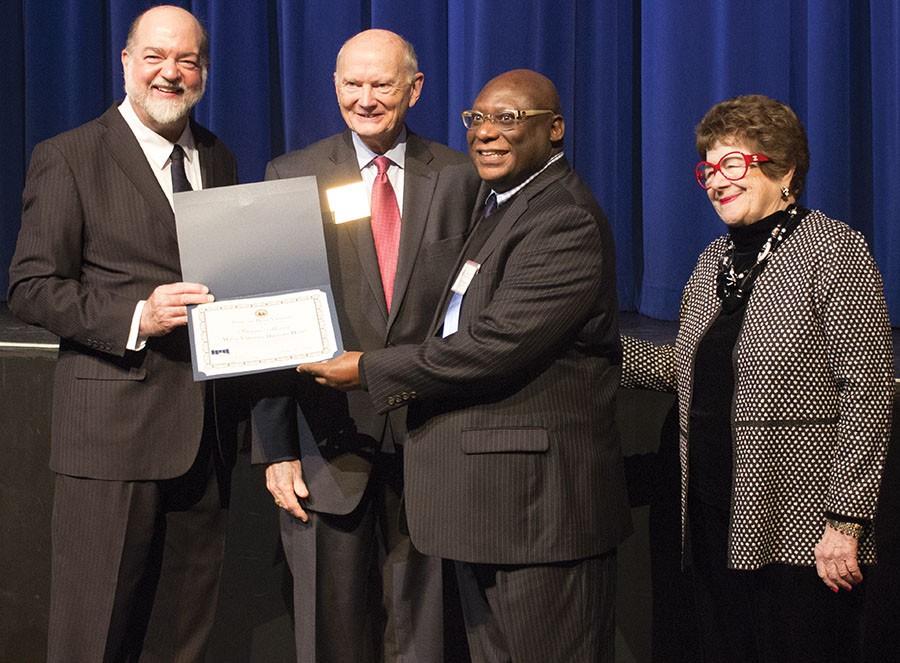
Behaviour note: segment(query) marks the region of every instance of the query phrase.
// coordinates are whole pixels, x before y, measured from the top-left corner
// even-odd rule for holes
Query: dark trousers
[[[204,443],[192,468],[179,478],[157,481],[107,481],[56,475],[52,527],[52,570],[48,643],[48,662],[91,663],[120,661],[201,662],[214,619],[224,547],[226,520],[211,446]]]
[[[866,581],[867,585],[864,610],[863,656],[860,660],[869,663],[882,663],[900,658],[900,565],[880,559],[878,564],[873,568]]]
[[[413,547],[407,534],[401,530],[402,452],[377,455],[370,481],[359,505],[352,513],[342,516],[309,512],[310,518],[306,524],[283,512],[280,517],[282,541],[293,578],[294,619],[298,663],[364,663],[372,661],[394,661],[439,662],[444,660],[444,597],[441,559],[423,556]]]
[[[602,556],[562,563],[520,566],[478,564],[455,562],[472,661],[476,663],[545,663],[549,662],[610,663],[614,660],[614,625],[616,557],[614,551]]]
[[[728,511],[697,501],[691,501],[689,514],[691,557],[691,580],[698,613],[700,646],[705,663],[819,663],[836,663],[860,660],[861,618],[865,581],[850,592],[833,593],[819,579],[814,567],[772,564],[755,571],[735,571],[726,568]]]

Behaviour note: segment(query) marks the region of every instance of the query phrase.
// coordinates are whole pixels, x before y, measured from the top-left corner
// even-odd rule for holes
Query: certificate
[[[207,379],[224,375],[275,370],[332,357],[338,349],[327,294],[319,289],[301,292],[239,299],[199,305],[191,308],[193,344],[197,352],[197,373]]]
[[[175,193],[175,214],[183,279],[208,285],[216,302],[189,307],[188,322],[194,378],[198,380],[275,370],[305,362],[331,358],[343,349],[328,265],[318,187],[313,176]]]

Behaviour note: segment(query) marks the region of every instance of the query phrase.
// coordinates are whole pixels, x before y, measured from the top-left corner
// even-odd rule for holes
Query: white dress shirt
[[[118,109],[134,135],[170,204],[174,209],[171,173],[171,153],[175,144],[152,130],[140,121],[127,95]],[[177,142],[183,149],[185,156],[184,163],[186,176],[194,190],[202,190],[202,181],[199,155],[188,122]],[[141,351],[146,346],[146,338],[139,338],[140,320],[145,300],[140,300],[135,307],[128,339],[126,343],[126,350]]]
[[[498,208],[512,198],[517,193],[523,189],[551,165],[563,157],[564,153],[562,151],[551,156],[542,168],[534,173],[519,185],[504,192],[497,192],[492,189],[491,191],[496,197],[496,203]]]

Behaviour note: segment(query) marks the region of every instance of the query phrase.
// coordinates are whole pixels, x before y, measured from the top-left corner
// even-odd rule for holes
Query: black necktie
[[[497,201],[495,193],[491,192],[485,203],[482,214],[482,218],[477,221],[471,233],[471,237],[466,247],[466,258],[474,259],[493,232],[503,214],[496,214],[498,207]]]
[[[488,196],[486,200],[485,206],[483,212],[483,216],[486,217],[491,216],[498,206],[497,197],[496,193],[492,191]]]
[[[176,143],[170,156],[173,193],[177,193],[187,191],[192,191],[193,189],[185,173],[184,160],[184,153],[182,147]]]

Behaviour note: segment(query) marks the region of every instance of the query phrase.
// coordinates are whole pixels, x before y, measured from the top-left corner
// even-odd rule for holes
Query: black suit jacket
[[[205,384],[193,382],[187,333],[184,327],[160,338],[150,338],[144,351],[134,352],[125,349],[137,300],[146,299],[157,285],[181,280],[174,214],[137,141],[115,105],[97,119],[38,144],[34,149],[24,191],[22,225],[10,270],[9,306],[25,322],[39,325],[60,336],[60,349],[54,382],[51,468],[58,473],[102,479],[131,480],[165,479],[184,474],[197,455],[204,421]],[[191,127],[199,153],[204,188],[236,183],[236,165],[233,156],[215,136],[196,124]],[[232,420],[220,422],[220,432],[231,441]]]
[[[330,273],[345,350],[366,350],[423,340],[451,268],[465,241],[479,179],[463,154],[408,133],[405,159],[403,208],[399,256],[392,309],[387,313],[370,224],[366,219],[335,225],[324,194],[328,188],[362,180],[350,130],[272,160],[267,169],[266,179],[315,175],[318,179]],[[322,387],[290,370],[259,378],[258,401],[253,410],[254,462],[268,462],[300,457],[310,497],[304,504],[314,511],[346,515],[357,506],[368,481],[372,452],[402,442],[405,435],[405,412],[394,412],[390,419],[376,412],[363,392],[347,394]]]
[[[464,248],[453,275],[467,258],[481,264],[463,299],[458,332],[444,340],[437,335],[449,295],[449,282],[426,343],[365,353],[362,362],[371,401],[382,412],[409,402],[409,436],[405,459],[407,517],[412,541],[422,553],[476,563],[529,564],[579,559],[614,548],[631,530],[619,439],[612,415],[620,361],[612,236],[605,217],[585,185],[563,159],[549,167],[486,221],[497,225],[481,245]],[[476,225],[471,238],[485,239]]]

